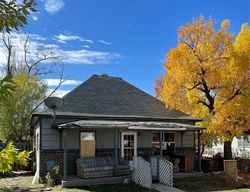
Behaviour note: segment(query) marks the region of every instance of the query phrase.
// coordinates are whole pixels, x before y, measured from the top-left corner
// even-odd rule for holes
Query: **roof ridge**
[[[94,74],[86,80],[82,82],[82,83],[66,94],[61,98],[64,99],[68,96],[68,95],[73,93],[75,92],[82,87],[82,85],[86,83],[88,81],[95,77],[100,78],[112,79],[121,80],[125,82],[127,82],[123,80],[122,77],[116,77],[107,75],[109,74],[103,73],[99,75],[98,74]]]

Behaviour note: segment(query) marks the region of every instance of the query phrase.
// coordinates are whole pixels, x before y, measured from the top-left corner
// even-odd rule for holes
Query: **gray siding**
[[[70,149],[79,149],[80,141],[80,134],[78,129],[75,129],[71,130],[67,130],[67,148]],[[64,145],[64,139],[62,139],[62,149]]]
[[[42,118],[41,121],[41,131],[42,149],[59,149],[59,137],[60,135],[58,130],[56,129],[51,129],[51,124],[52,126],[53,122],[52,118]],[[56,123],[64,123],[74,121],[74,119],[58,119],[57,118]],[[71,142],[69,142],[69,145],[70,147],[75,146],[76,143],[71,144]],[[68,137],[72,138],[71,134],[70,132],[69,134],[70,136]],[[71,133],[74,135],[76,135],[75,133]],[[74,140],[76,140],[75,138]]]
[[[42,118],[41,121],[41,127],[42,125],[41,132],[41,144],[42,149],[59,149],[60,145],[60,135],[58,130],[56,129],[51,129],[51,126],[53,122],[54,121],[50,118]],[[96,147],[99,148],[113,148],[114,146],[114,131],[112,130],[96,130]],[[67,148],[70,149],[79,149],[79,143],[80,143],[79,139],[80,130],[76,129],[72,129],[74,130],[68,130],[67,133]],[[139,131],[139,133],[137,139],[138,148],[150,148],[152,145],[152,136],[151,131]],[[183,147],[194,147],[194,132],[190,131],[188,131],[183,133]],[[175,143],[176,147],[181,147],[181,132],[175,132]],[[60,123],[64,123],[72,121],[74,121],[74,119],[68,120],[70,119],[59,119],[55,122]],[[118,144],[119,147],[120,145],[120,141],[121,133],[122,132],[118,131],[119,135]],[[62,139],[62,147],[64,142]],[[123,131],[127,131],[129,130],[125,130]]]
[[[114,131],[111,131],[105,130],[103,131],[96,131],[96,147],[99,148],[114,148]],[[140,131],[139,135],[137,137],[137,142],[138,148],[150,148],[152,145],[152,136],[151,131]],[[121,132],[119,132],[118,146],[120,147],[121,143]],[[128,132],[128,130],[125,130],[123,131]]]
[[[185,133],[184,131],[183,138],[183,147],[194,147],[194,133],[196,132],[190,131],[186,131]]]
[[[33,139],[33,143],[32,144],[33,146],[32,147],[34,151],[34,148],[37,148],[36,144],[37,144],[36,140],[38,139],[37,136],[37,134],[40,134],[40,123],[38,122],[35,126],[33,132],[33,137],[32,135]]]
[[[96,130],[96,147],[99,148],[114,148],[114,131],[108,131],[110,130],[102,131],[98,130],[97,132]],[[118,146],[120,146],[120,134],[118,134],[119,136],[118,143],[119,141]]]
[[[175,147],[181,147],[181,132],[176,132],[175,135]]]
[[[150,131],[140,131],[138,136],[137,138],[138,144],[137,142],[138,148],[151,148],[152,146],[152,132]]]

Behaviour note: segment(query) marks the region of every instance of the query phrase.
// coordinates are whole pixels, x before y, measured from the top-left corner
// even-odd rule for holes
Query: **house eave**
[[[143,116],[123,115],[116,115],[96,114],[88,114],[82,113],[64,112],[56,112],[56,117],[59,118],[70,119],[89,120],[123,120],[128,121],[126,120],[133,121],[160,121],[167,122],[171,121],[182,122],[191,122],[193,123],[203,121],[201,120],[202,119],[185,116],[181,117],[155,117]],[[33,113],[32,116],[31,120],[30,127],[33,128],[38,120],[42,117],[52,117],[54,113],[49,111],[47,112]]]
[[[195,121],[203,121],[199,118],[196,118],[188,116],[170,117],[172,116],[167,117],[155,116],[146,116],[128,115],[119,115],[101,114],[97,114],[81,113],[69,112],[65,112],[57,111],[56,114],[57,117],[70,118],[76,118],[97,119],[138,119],[144,119],[162,120],[176,120]],[[47,112],[33,113],[33,116],[40,116],[38,117],[46,116],[50,116],[54,115],[52,111],[45,111]]]
[[[144,121],[121,121],[115,120],[117,121],[105,120],[79,120],[74,122],[58,124],[57,127],[59,129],[118,129],[139,130],[144,130],[157,131],[161,130],[166,131],[198,131],[204,128],[198,126],[186,124],[184,123],[168,122]]]

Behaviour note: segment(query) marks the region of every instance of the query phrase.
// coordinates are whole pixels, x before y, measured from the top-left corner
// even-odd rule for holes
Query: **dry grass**
[[[19,176],[4,178],[0,178],[0,191],[9,192],[19,192],[23,191],[28,192],[51,191],[56,192],[62,191],[63,192],[112,192],[117,192],[117,191],[121,192],[125,191],[126,192],[153,192],[153,190],[148,190],[141,187],[137,185],[133,184],[106,185],[102,185],[94,187],[73,188],[68,189],[58,186],[51,188],[46,188],[45,185],[41,184],[34,184],[33,186],[32,182],[33,176],[27,175],[25,176]]]
[[[193,191],[205,192],[220,191],[227,192],[250,192],[250,188],[245,187],[241,188],[236,188],[228,186],[225,183],[225,178],[223,174],[218,174],[220,175],[206,175],[198,177],[194,177],[184,178],[175,179],[174,182],[175,187],[188,192],[195,192]]]
[[[62,188],[59,186],[52,188],[47,188],[42,184],[37,184],[33,185],[32,182],[33,176],[29,175],[24,176],[17,176],[2,178],[0,178],[0,191],[9,192],[32,192],[47,191],[60,192],[58,191],[67,192],[118,192],[124,192],[122,191],[129,192],[153,192],[152,190],[148,190],[136,185],[132,184],[107,185],[102,185],[94,187],[73,188],[69,189]],[[246,188],[241,188],[239,189],[231,187],[226,186],[224,180],[224,175],[206,175],[199,177],[194,177],[175,179],[174,181],[175,187],[183,190],[189,192],[210,192],[214,191],[233,192],[250,192],[250,189]]]

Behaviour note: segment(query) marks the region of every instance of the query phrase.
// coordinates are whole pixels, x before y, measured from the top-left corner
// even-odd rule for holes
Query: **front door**
[[[133,158],[133,156],[136,156],[137,154],[137,136],[136,132],[122,132],[121,139],[121,150],[122,148],[121,154],[124,159],[128,161],[132,162]]]

